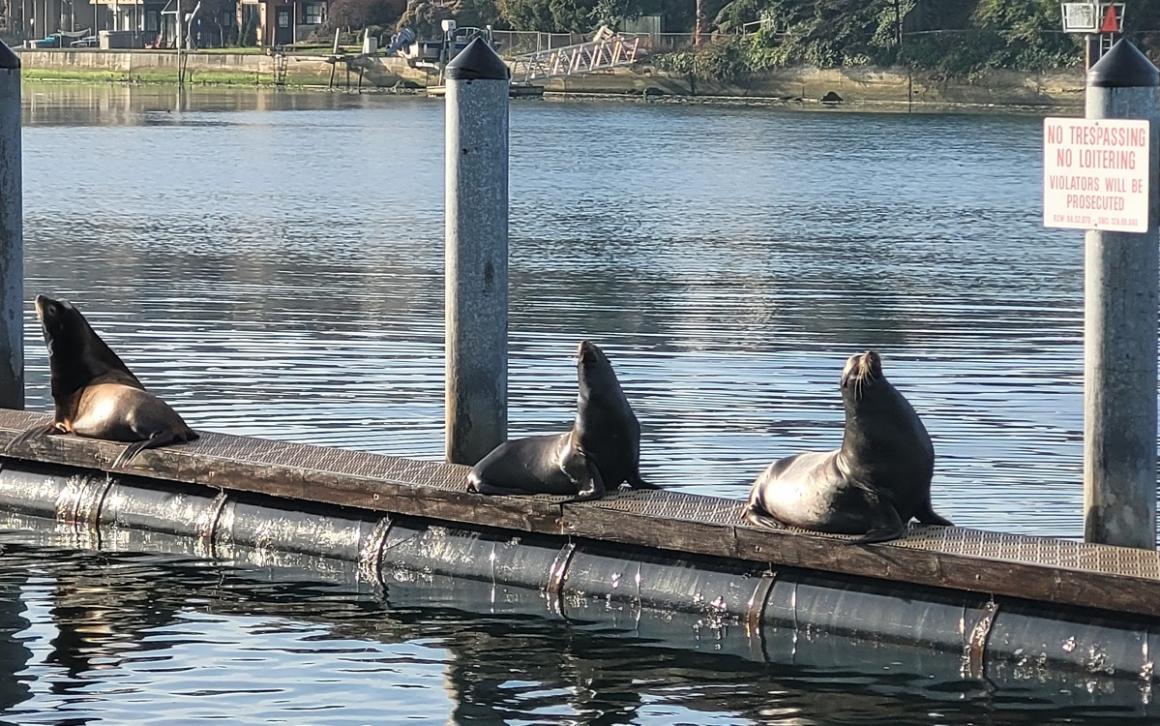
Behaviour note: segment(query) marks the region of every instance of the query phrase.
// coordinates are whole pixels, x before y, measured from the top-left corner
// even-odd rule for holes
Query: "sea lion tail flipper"
[[[658,485],[645,481],[637,471],[628,480],[628,484],[632,489],[649,490],[659,490],[663,488]]]
[[[899,523],[898,527],[885,527],[873,529],[861,537],[851,540],[843,540],[839,543],[845,546],[854,545],[860,545],[885,542],[901,538],[906,535],[907,529],[906,525]]]
[[[952,522],[934,512],[929,496],[924,502],[921,508],[916,512],[915,517],[920,523],[928,525],[950,526],[955,526]]]
[[[775,529],[782,530],[787,529],[785,525],[775,518],[761,511],[752,505],[748,505],[745,510],[744,517],[747,522],[753,525],[769,529]]]
[[[467,490],[468,492],[491,496],[500,496],[523,495],[529,494],[530,492],[518,489],[501,487],[492,484],[481,478],[473,472],[468,474],[467,483]]]
[[[113,463],[111,469],[117,469],[126,465],[142,451],[151,448],[158,448],[179,441],[179,436],[171,431],[157,431],[150,435],[147,439],[133,443],[126,447]]]
[[[21,447],[29,441],[34,438],[59,432],[54,422],[46,425],[38,425],[25,430],[9,442],[5,447],[5,452]]]

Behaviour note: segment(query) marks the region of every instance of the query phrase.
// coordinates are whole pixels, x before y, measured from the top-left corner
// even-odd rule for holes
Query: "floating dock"
[[[1060,671],[1153,684],[1155,653],[1160,652],[1160,553],[960,528],[916,527],[903,540],[866,546],[840,546],[835,537],[755,528],[742,521],[743,501],[666,491],[624,491],[593,502],[563,503],[563,497],[485,497],[465,492],[466,467],[332,448],[206,432],[195,443],[145,451],[122,472],[109,468],[124,445],[70,436],[41,437],[4,453],[0,465],[0,509],[10,517],[30,517],[72,524],[94,546],[132,547],[150,532],[183,538],[209,557],[237,547],[344,563],[382,584],[407,571],[426,577],[451,577],[536,592],[550,609],[565,609],[568,602],[595,601],[679,613],[744,634],[746,646],[766,655],[789,634],[857,635],[871,647],[905,647],[979,678],[997,669]],[[0,409],[0,450],[31,425],[48,423],[48,415]]]

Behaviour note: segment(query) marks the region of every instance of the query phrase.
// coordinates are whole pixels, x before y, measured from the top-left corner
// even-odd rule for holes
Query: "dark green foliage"
[[[360,29],[373,25],[384,25],[393,24],[405,10],[405,0],[332,0],[327,11],[327,27],[332,28],[345,28]]]
[[[441,37],[442,33],[441,24],[443,20],[454,18],[454,9],[451,5],[435,0],[411,0],[407,4],[405,11],[396,23],[398,28],[410,27],[422,37]]]
[[[498,0],[500,15],[516,30],[538,30],[544,32],[587,32],[593,29],[595,23],[597,0]]]
[[[489,25],[496,27],[501,26],[501,17],[497,6],[494,0],[458,0],[455,13],[455,18],[460,27],[475,27],[482,28]]]
[[[657,64],[685,69],[694,77],[730,80],[770,67],[805,64],[823,67],[862,65],[903,65],[955,75],[966,75],[990,68],[1037,70],[1072,68],[1083,62],[1083,47],[1080,36],[1062,34],[1060,0],[732,0],[715,15],[714,28],[718,33],[739,33],[744,24],[765,18],[773,22],[769,27],[730,42],[718,41],[697,50],[671,55]],[[1131,0],[1127,6],[1126,33],[1155,59],[1160,58],[1160,31],[1160,20],[1160,0]]]

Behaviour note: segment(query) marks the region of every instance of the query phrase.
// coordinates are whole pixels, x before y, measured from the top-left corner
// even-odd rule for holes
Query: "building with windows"
[[[241,0],[238,5],[238,22],[244,38],[251,36],[258,46],[273,47],[295,44],[310,38],[326,21],[327,0]]]
[[[119,48],[172,48],[174,44],[177,0],[0,0],[0,33],[17,42],[37,40],[60,31],[78,33],[74,38],[64,38],[65,47],[89,30],[92,34],[87,45],[95,45],[95,36],[100,30],[115,31]],[[273,47],[301,42],[313,36],[326,20],[328,0],[237,0],[236,7],[234,2],[204,2],[197,19],[188,30],[193,47],[210,47],[238,41],[231,26],[236,22],[240,35],[240,44]],[[181,6],[188,15],[198,0],[181,0]]]

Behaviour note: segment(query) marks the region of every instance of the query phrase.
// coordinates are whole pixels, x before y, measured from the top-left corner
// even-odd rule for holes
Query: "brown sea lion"
[[[933,511],[930,490],[935,458],[933,445],[923,423],[911,405],[883,375],[880,356],[874,351],[849,357],[840,379],[845,412],[845,427],[841,448],[835,451],[803,453],[774,462],[753,482],[745,517],[754,524],[776,528],[786,525],[819,532],[866,535],[847,543],[858,544],[887,541],[904,535],[912,517],[925,524],[952,525]]]
[[[54,401],[54,421],[49,425],[29,429],[11,442],[7,448],[18,446],[34,436],[58,433],[74,433],[80,436],[133,443],[125,449],[113,464],[114,469],[126,464],[143,449],[196,440],[198,436],[170,406],[146,389],[137,378],[96,333],[78,309],[68,302],[38,294],[35,304],[49,354],[52,396]]]
[[[571,502],[600,498],[608,488],[617,488],[623,482],[636,489],[659,489],[641,478],[639,469],[641,429],[607,357],[598,346],[588,341],[582,341],[577,350],[578,392],[576,417],[572,430],[565,434],[531,437],[502,443],[475,465],[468,476],[467,490],[490,495],[533,494],[577,495]]]

